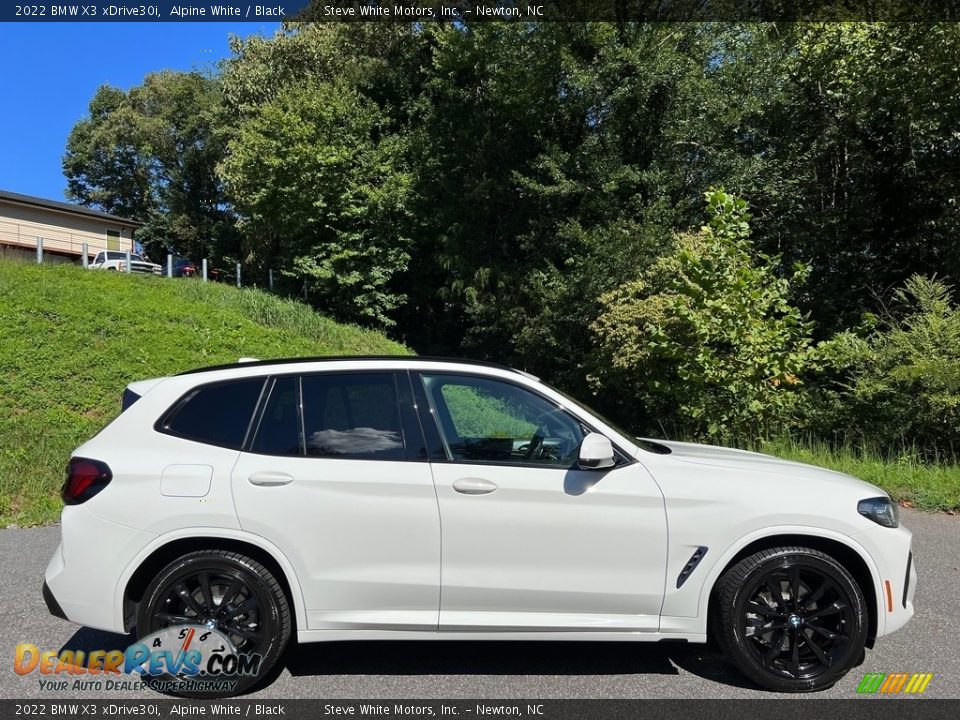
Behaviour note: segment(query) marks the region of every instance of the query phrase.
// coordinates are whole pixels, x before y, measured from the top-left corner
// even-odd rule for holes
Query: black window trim
[[[153,429],[159,433],[200,444],[240,451],[245,447],[250,437],[251,427],[254,421],[258,417],[264,398],[264,390],[267,384],[268,376],[254,375],[250,376],[229,378],[195,385],[183,393],[160,417],[153,425]],[[179,412],[186,403],[203,390],[213,387],[247,381],[257,381],[261,382],[260,392],[255,402],[240,445],[228,444],[203,439],[177,432],[169,428],[168,424]]]
[[[264,376],[269,382],[271,392],[276,381],[283,378],[292,377],[297,378],[298,406],[298,414],[301,425],[301,455],[281,455],[257,452],[251,447],[266,409],[269,393],[262,394],[254,415],[255,423],[251,424],[241,451],[248,454],[266,457],[299,458],[306,460],[313,460],[395,462],[428,462],[429,458],[417,457],[411,445],[417,442],[415,437],[412,443],[408,436],[408,430],[413,431],[404,420],[404,416],[402,403],[407,400],[400,386],[405,380],[410,383],[409,377],[404,369],[388,368],[364,368],[354,369],[341,368],[314,371],[281,373],[277,373]],[[364,375],[366,374],[385,375],[393,377],[396,396],[396,405],[403,444],[404,458],[348,457],[341,458],[308,455],[305,451],[306,436],[304,422],[303,381],[305,377],[336,375]],[[416,427],[414,434],[421,439],[426,447],[422,428]],[[416,413],[415,405],[410,411]]]
[[[265,388],[255,411],[253,421],[248,430],[241,452],[269,457],[305,457],[303,425],[302,386],[299,374],[288,374],[283,376],[270,375],[266,376]],[[278,380],[289,377],[297,379],[297,417],[301,429],[300,436],[300,455],[284,455],[273,453],[265,453],[254,451],[251,446],[259,432],[269,401]]]
[[[412,394],[413,402],[412,410],[417,417],[424,441],[424,446],[427,450],[428,458],[431,462],[452,462],[445,443],[439,429],[439,425],[433,415],[422,381],[415,371],[407,370],[406,373]]]
[[[477,372],[444,370],[440,371],[416,369],[410,371],[412,385],[421,392],[425,407],[417,406],[422,425],[430,422],[442,439],[442,430],[431,410],[423,382],[422,375],[436,376],[441,375],[456,377],[471,377],[502,382],[525,390],[567,413],[589,432],[595,432],[610,439],[606,433],[602,433],[580,415],[554,399],[533,388],[504,377]],[[467,465],[540,469],[549,469],[564,472],[578,469],[576,463],[566,466],[551,464],[470,460],[459,460],[451,457],[445,443],[441,442],[447,459],[432,459],[431,462]],[[632,465],[638,460],[625,451],[614,441],[610,440],[614,450],[616,464],[606,472]]]

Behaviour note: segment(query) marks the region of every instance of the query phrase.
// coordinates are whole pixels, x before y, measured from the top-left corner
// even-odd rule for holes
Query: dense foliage
[[[640,276],[601,298],[603,311],[593,326],[599,341],[594,381],[629,390],[629,398],[644,405],[654,420],[684,434],[731,440],[753,441],[790,428],[800,378],[812,363],[810,324],[790,301],[792,289],[802,283],[810,269],[799,265],[789,277],[778,277],[778,258],[752,256],[746,203],[719,190],[708,194],[709,223],[696,234],[679,234],[672,250],[659,258]]]
[[[948,411],[952,399],[948,320],[904,307],[885,317],[877,300],[918,274],[955,282],[960,272],[960,65],[960,24],[610,24],[516,23],[410,24],[318,23],[288,25],[272,37],[234,41],[234,52],[214,77],[172,73],[153,75],[128,92],[102,87],[71,136],[65,163],[73,198],[150,221],[150,238],[188,252],[236,252],[258,282],[274,267],[282,291],[303,294],[319,309],[340,318],[384,328],[419,351],[484,357],[526,368],[581,396],[593,390],[595,404],[640,431],[682,433],[731,440],[790,430],[826,439],[864,437],[866,424],[886,439],[898,430],[905,444],[951,453],[957,418]],[[893,358],[915,336],[919,316],[931,320],[915,363]],[[713,196],[708,226],[700,232],[704,194],[715,186],[750,204],[749,237],[740,199]],[[885,319],[867,330],[861,317],[869,311]],[[878,374],[889,379],[888,392],[870,389]],[[920,303],[918,280],[904,294]]]
[[[839,334],[819,349],[831,372],[817,382],[808,401],[809,425],[817,428],[821,436],[833,436],[844,443],[860,445],[880,454],[916,457],[925,460],[960,457],[960,310],[953,300],[951,286],[935,278],[913,276],[885,302],[880,316],[868,316],[856,330]]]

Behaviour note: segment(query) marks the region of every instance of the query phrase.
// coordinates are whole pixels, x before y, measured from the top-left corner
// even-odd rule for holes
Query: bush
[[[605,395],[614,390],[642,401],[649,417],[672,424],[678,434],[722,441],[749,441],[775,433],[791,424],[801,377],[813,361],[810,338],[811,324],[789,300],[794,287],[805,280],[810,267],[798,264],[789,276],[781,277],[779,259],[755,253],[749,239],[750,231],[746,202],[717,189],[706,194],[709,222],[698,233],[676,235],[673,249],[637,278],[601,298],[603,311],[592,326],[599,346],[593,382]]]
[[[858,445],[888,457],[907,454],[926,460],[938,459],[955,460],[960,456],[960,311],[953,300],[951,286],[935,278],[912,276],[893,296],[893,300],[881,316],[867,316],[859,329],[842,333],[819,347],[826,368],[832,371],[829,380],[818,384],[810,394],[809,424],[826,430],[831,441]]]

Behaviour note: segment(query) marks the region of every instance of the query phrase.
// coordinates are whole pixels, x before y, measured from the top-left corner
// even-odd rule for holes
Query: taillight
[[[66,479],[61,492],[61,496],[65,505],[74,505],[83,503],[101,491],[112,480],[112,473],[109,467],[103,462],[84,458],[75,457],[70,459],[66,471]]]

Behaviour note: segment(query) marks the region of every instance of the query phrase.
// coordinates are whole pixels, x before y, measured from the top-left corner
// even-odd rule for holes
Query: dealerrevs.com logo
[[[899,673],[870,673],[865,675],[856,689],[857,694],[923,694],[933,677],[933,673],[911,673],[901,672]]]
[[[42,651],[34,644],[16,645],[14,656],[14,672],[19,675],[39,673],[42,688],[46,690],[115,690],[136,689],[144,683],[157,690],[170,692],[231,691],[237,682],[236,677],[257,675],[262,658],[259,654],[239,654],[228,636],[215,629],[202,626],[185,625],[165,628],[145,637],[123,650],[80,650]],[[140,681],[120,678],[124,674],[140,676]]]

